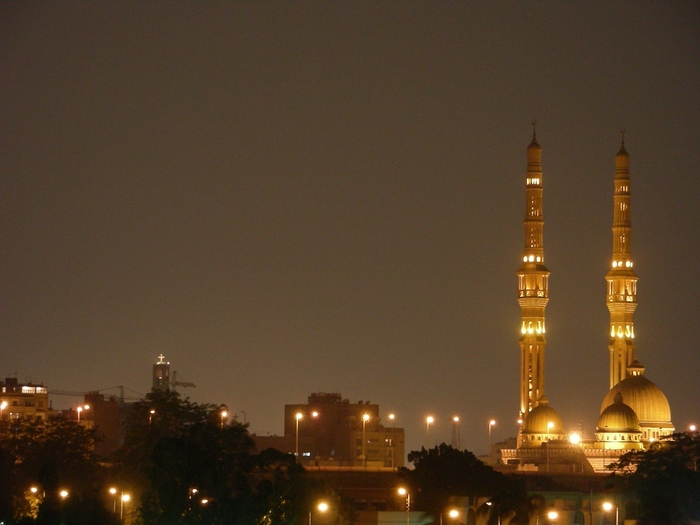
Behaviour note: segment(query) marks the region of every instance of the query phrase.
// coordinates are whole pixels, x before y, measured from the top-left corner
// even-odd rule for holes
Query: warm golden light
[[[399,495],[406,496],[408,492],[406,488],[402,487],[399,487],[397,491]]]
[[[558,517],[558,512],[553,510],[547,513],[547,516],[549,520],[556,520]]]
[[[368,422],[371,418],[370,414],[365,412],[365,413],[362,414],[362,419],[364,422]]]
[[[613,509],[613,505],[611,502],[607,501],[604,501],[602,505],[603,510],[604,510],[607,512],[611,511]]]
[[[312,417],[317,418],[319,416],[319,412],[315,411],[314,410],[311,414]]]
[[[30,492],[34,494],[38,492],[38,487],[34,486],[33,486],[29,488]]]
[[[69,493],[67,490],[61,490],[59,493],[59,494],[62,499],[66,499],[68,497]]]
[[[123,494],[121,498],[122,501],[125,502],[129,502],[131,498],[129,494]]]
[[[569,437],[569,440],[571,444],[577,445],[581,443],[582,441],[580,434],[576,433],[571,433]]]
[[[427,416],[426,420],[427,424],[432,424],[434,422],[434,418],[431,416]]]
[[[459,511],[455,509],[451,509],[448,513],[448,516],[453,519],[459,517]]]
[[[453,419],[454,422],[457,423],[459,422],[459,418],[458,416],[454,416]]]
[[[109,493],[113,495],[115,495],[117,491],[118,490],[114,487],[112,487],[109,489]]]
[[[329,504],[323,501],[321,502],[319,502],[317,506],[318,511],[322,512],[326,512],[329,508]]]
[[[303,414],[301,412],[297,412],[295,415],[295,418],[297,421],[302,419],[303,418]]]

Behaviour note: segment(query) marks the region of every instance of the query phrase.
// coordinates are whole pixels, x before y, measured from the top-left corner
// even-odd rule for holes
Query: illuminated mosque
[[[543,240],[543,179],[540,146],[537,141],[533,122],[533,139],[527,149],[526,208],[524,223],[525,241],[522,263],[518,270],[518,301],[521,311],[520,341],[520,383],[519,430],[516,449],[501,449],[502,463],[517,465],[519,469],[560,472],[601,472],[621,455],[630,450],[643,449],[655,440],[674,432],[669,404],[663,392],[645,376],[645,369],[637,359],[633,316],[637,303],[637,279],[631,252],[631,237],[629,156],[625,148],[623,131],[621,147],[615,158],[613,236],[611,269],[606,276],[607,285],[606,304],[610,313],[609,368],[609,389],[602,402],[594,439],[584,439],[579,433],[568,434],[557,411],[550,406],[544,390],[546,333],[545,324],[545,311],[549,295],[548,280],[550,273],[545,264]]]

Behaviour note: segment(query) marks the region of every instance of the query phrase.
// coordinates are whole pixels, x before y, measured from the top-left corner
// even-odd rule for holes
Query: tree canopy
[[[452,497],[488,497],[502,515],[520,515],[520,510],[527,501],[524,487],[519,480],[505,476],[482,462],[472,453],[466,450],[458,450],[444,443],[429,450],[412,451],[408,456],[408,461],[413,464],[414,469],[400,468],[399,474],[409,487],[415,502],[415,508],[437,516],[446,511]]]
[[[652,443],[647,450],[630,452],[622,456],[611,468],[625,474],[625,483],[628,496],[634,505],[629,506],[628,516],[640,519],[640,525],[657,525],[681,524],[700,519],[700,474],[697,470],[700,459],[700,432],[692,433],[677,433],[662,440]]]

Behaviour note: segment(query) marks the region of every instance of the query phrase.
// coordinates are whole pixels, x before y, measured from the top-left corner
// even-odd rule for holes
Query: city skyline
[[[338,392],[352,401],[370,400],[406,430],[406,452],[425,444],[425,416],[436,417],[430,437],[450,443],[452,416],[459,415],[462,447],[485,453],[492,418],[493,442],[517,435],[520,320],[516,273],[521,259],[527,148],[534,118],[542,151],[544,230],[550,291],[547,309],[547,396],[569,429],[581,422],[591,436],[608,384],[609,359],[605,277],[611,260],[614,161],[623,127],[630,162],[634,260],[639,282],[635,326],[638,356],[651,380],[667,395],[677,431],[700,420],[696,383],[700,368],[693,328],[700,324],[699,236],[700,8],[692,3],[440,3],[284,3],[188,4],[102,4],[10,2],[0,5],[0,132],[0,246],[1,375],[41,382],[51,390],[89,391],[119,385],[146,394],[157,355],[163,354],[181,376],[198,387],[181,391],[197,402],[225,403],[233,412],[245,411],[252,432],[281,434],[285,404],[302,403],[311,392]]]

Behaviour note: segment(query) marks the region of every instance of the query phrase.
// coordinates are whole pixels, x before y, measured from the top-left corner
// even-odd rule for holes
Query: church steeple
[[[522,263],[517,272],[519,293],[518,300],[521,310],[520,346],[521,350],[520,411],[521,418],[538,405],[539,399],[544,396],[544,356],[546,342],[545,335],[545,310],[548,300],[548,278],[550,273],[544,264],[543,231],[544,226],[542,200],[543,184],[541,161],[541,149],[536,139],[535,121],[533,123],[533,139],[527,149],[526,202],[524,225],[525,241]]]
[[[624,130],[622,130],[622,144],[615,158],[616,171],[614,181],[614,207],[612,233],[613,239],[611,269],[606,276],[607,286],[607,306],[610,313],[610,389],[628,376],[627,368],[635,360],[636,349],[633,316],[637,303],[637,276],[634,271],[631,253],[631,236],[632,232],[630,203],[631,197],[630,191],[629,158],[624,142]]]

